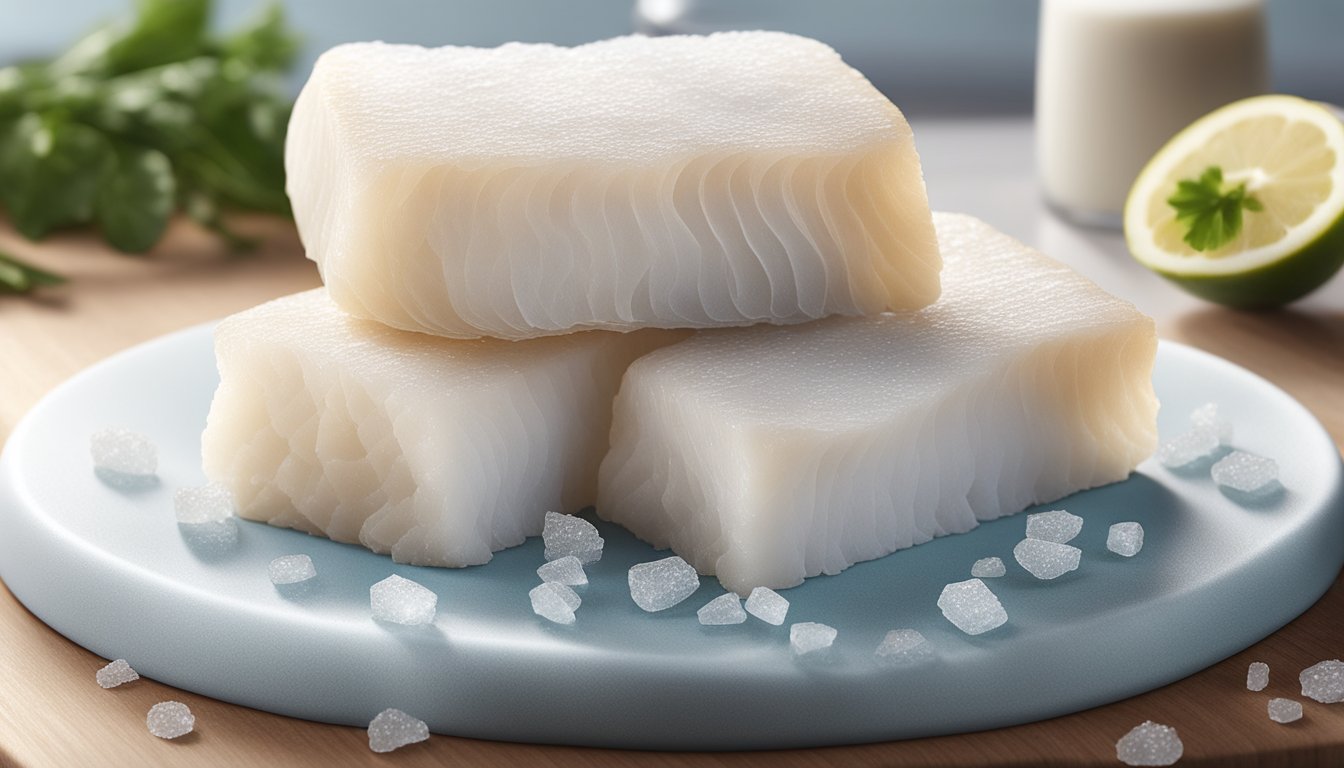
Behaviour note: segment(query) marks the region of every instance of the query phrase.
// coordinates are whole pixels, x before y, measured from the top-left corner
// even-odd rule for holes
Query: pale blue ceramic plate
[[[95,366],[52,392],[16,428],[0,461],[0,576],[33,613],[75,642],[106,658],[125,657],[144,675],[184,689],[284,715],[363,726],[384,707],[395,706],[426,720],[436,732],[495,739],[655,749],[750,749],[852,743],[971,731],[1056,716],[1131,696],[1193,673],[1261,639],[1309,607],[1334,579],[1344,558],[1341,459],[1324,430],[1302,406],[1268,383],[1222,360],[1176,344],[1162,344],[1155,377],[1164,436],[1182,430],[1189,410],[1212,399],[1236,419],[1237,445],[1279,460],[1285,491],[1249,506],[1227,498],[1200,472],[1177,475],[1147,462],[1129,481],[1073,496],[1058,504],[1085,518],[1082,568],[1054,582],[1037,582],[1011,560],[1011,549],[1024,533],[1024,518],[1011,517],[807,583],[785,594],[793,602],[786,625],[699,626],[694,611],[722,591],[712,578],[689,601],[657,615],[644,614],[629,599],[625,574],[630,564],[663,556],[605,523],[606,556],[592,568],[576,627],[553,626],[532,614],[527,596],[543,558],[539,539],[500,553],[489,565],[454,571],[403,566],[359,548],[253,523],[239,523],[237,544],[223,548],[183,535],[173,518],[173,489],[202,482],[197,441],[216,381],[209,327],[197,327],[136,348]],[[160,486],[134,492],[115,491],[93,477],[88,450],[89,433],[106,425],[124,425],[149,434],[160,446]],[[967,578],[972,561],[990,554],[1009,562],[1008,576],[988,581],[1010,614],[1008,624],[980,637],[963,636],[934,606],[943,583]],[[382,626],[369,618],[368,586],[394,572],[416,580],[440,594],[438,620],[429,628]],[[921,630],[938,650],[932,663],[894,668],[877,664],[872,653],[886,631],[903,626]],[[788,622],[821,621],[840,630],[830,661],[798,662],[788,650]],[[320,574],[308,593],[283,594],[269,583],[266,564],[277,555],[310,554]],[[1105,551],[1107,527],[1124,519],[1141,521],[1148,536],[1142,553],[1129,560]]]

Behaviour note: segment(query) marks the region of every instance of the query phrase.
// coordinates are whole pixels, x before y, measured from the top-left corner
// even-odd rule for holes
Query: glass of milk
[[[1229,102],[1265,92],[1268,86],[1263,0],[1042,0],[1035,99],[1038,174],[1047,202],[1071,221],[1092,225],[1119,227],[1125,198],[1138,172],[1167,140],[1195,119]]]

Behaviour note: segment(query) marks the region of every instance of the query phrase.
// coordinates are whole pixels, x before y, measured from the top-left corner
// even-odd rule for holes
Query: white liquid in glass
[[[1229,102],[1267,91],[1263,0],[1042,0],[1037,70],[1036,115],[1038,173],[1046,200],[1076,221],[1117,226],[1126,195],[1140,169],[1167,140],[1195,119]]]

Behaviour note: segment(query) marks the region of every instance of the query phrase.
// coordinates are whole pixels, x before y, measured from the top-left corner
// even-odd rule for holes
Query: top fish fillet
[[[598,514],[659,547],[667,547],[741,595],[758,586],[784,587],[944,535],[1090,487],[1123,479],[1155,449],[1157,404],[1150,379],[1157,345],[1152,320],[1079,275],[969,216],[934,214],[946,266],[944,296],[921,312],[829,320],[788,328],[759,327],[705,332],[648,354],[627,368],[614,408],[611,447],[600,468]]]
[[[521,43],[488,49],[362,43],[337,46],[320,57],[294,108],[286,145],[287,188],[303,242],[338,305],[352,314],[403,329],[450,337],[522,339],[588,329],[684,328],[799,323],[835,314],[855,315],[926,306],[939,296],[940,259],[913,135],[901,112],[825,44],[774,31],[658,38],[624,37],[571,48]]]

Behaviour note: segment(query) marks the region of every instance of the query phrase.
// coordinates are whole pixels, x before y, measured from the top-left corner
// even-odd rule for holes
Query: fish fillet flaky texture
[[[1157,343],[1152,320],[1079,275],[970,216],[934,214],[945,264],[943,298],[921,312],[824,320],[811,325],[710,331],[652,353],[629,367],[616,400],[610,451],[600,467],[598,513],[658,547],[669,547],[705,574],[716,574],[725,587],[744,594],[755,586],[790,587],[813,575],[838,573],[849,566],[1091,487],[1121,480],[1156,447],[1156,401],[1150,379]]]
[[[522,43],[487,49],[361,43],[338,46],[321,56],[293,111],[286,146],[287,189],[302,239],[337,304],[354,315],[400,328],[451,337],[524,339],[585,329],[687,328],[798,323],[835,314],[856,315],[924,306],[938,298],[940,260],[913,135],[901,112],[824,43],[778,32],[743,32],[663,38],[624,37],[571,48]]]
[[[595,500],[596,469],[607,446],[611,402],[625,367],[638,355],[685,336],[685,332],[651,330],[628,334],[593,332],[527,342],[449,340],[400,331],[344,315],[321,289],[279,299],[225,319],[216,331],[216,355],[221,378],[202,439],[205,474],[233,490],[241,516],[361,545],[405,563],[457,567],[485,563],[494,552],[541,533],[545,511],[578,511]]]

